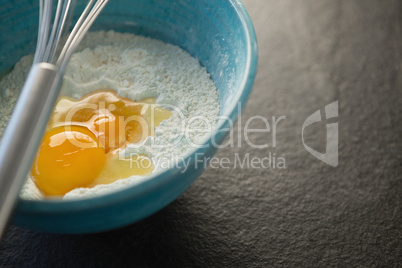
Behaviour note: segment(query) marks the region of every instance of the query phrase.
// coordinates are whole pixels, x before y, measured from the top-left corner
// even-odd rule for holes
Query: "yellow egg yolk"
[[[63,195],[72,190],[79,187],[91,187],[101,184],[108,184],[120,179],[129,177],[133,175],[146,175],[153,171],[152,161],[146,156],[136,156],[131,159],[125,159],[120,156],[119,152],[131,143],[138,143],[144,140],[149,136],[153,136],[155,127],[159,126],[160,122],[169,118],[173,113],[156,105],[155,100],[150,98],[137,102],[118,96],[114,91],[106,90],[92,93],[77,101],[64,97],[60,98],[56,105],[48,125],[48,130],[45,135],[39,149],[31,171],[34,181],[39,189],[47,196]]]
[[[106,155],[104,149],[100,147],[95,135],[90,131],[84,127],[78,126],[72,126],[70,131],[66,132],[63,126],[53,129],[45,134],[37,156],[32,167],[32,174],[37,187],[46,195],[62,195],[78,187],[84,187],[89,185],[94,180],[104,167],[106,160]]]

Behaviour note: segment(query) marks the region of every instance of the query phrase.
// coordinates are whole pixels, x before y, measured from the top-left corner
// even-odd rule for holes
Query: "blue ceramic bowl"
[[[219,92],[221,115],[227,116],[234,121],[239,115],[239,108],[243,107],[251,90],[256,73],[257,61],[257,47],[256,38],[252,23],[240,0],[111,0],[93,26],[92,30],[109,29],[143,35],[162,40],[179,46],[198,59],[210,74]],[[19,200],[13,219],[15,224],[38,231],[60,233],[87,233],[103,231],[123,226],[145,218],[169,204],[187,189],[203,171],[203,165],[195,165],[196,156],[212,157],[216,151],[211,139],[205,141],[205,148],[194,150],[189,156],[191,163],[189,168],[175,167],[123,190],[98,197],[72,201],[54,200],[31,201]],[[33,53],[35,48],[38,19],[38,0],[3,0],[0,9],[0,74],[8,71],[22,56]],[[227,132],[223,130],[229,127],[229,121],[220,121],[218,127],[221,131],[215,135],[215,141],[222,142]],[[86,1],[77,3],[77,9],[82,9]]]

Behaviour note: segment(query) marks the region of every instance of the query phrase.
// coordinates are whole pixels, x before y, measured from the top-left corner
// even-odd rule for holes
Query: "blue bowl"
[[[219,93],[220,113],[235,122],[250,93],[256,73],[257,63],[257,47],[256,38],[252,23],[240,0],[111,0],[93,26],[92,30],[104,30],[113,29],[120,32],[128,32],[156,38],[179,46],[198,59],[211,75]],[[207,139],[202,149],[195,150],[188,155],[190,162],[189,168],[175,167],[123,190],[94,198],[67,201],[61,200],[43,200],[37,201],[19,200],[12,222],[20,226],[43,232],[64,233],[89,233],[107,230],[124,226],[147,217],[169,204],[188,188],[204,170],[204,164],[195,162],[215,155],[216,149],[211,139]],[[38,10],[37,1],[16,0],[3,0],[0,10],[0,74],[9,71],[22,56],[33,53],[35,48],[38,19]],[[218,124],[219,131],[214,135],[215,142],[221,143],[226,135],[230,125],[228,120],[221,120]],[[76,9],[83,9],[87,1],[78,1]]]

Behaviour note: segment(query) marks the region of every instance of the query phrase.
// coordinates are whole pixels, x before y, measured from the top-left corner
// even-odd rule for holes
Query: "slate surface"
[[[273,147],[272,133],[253,133],[249,139],[256,144],[270,144],[267,149],[254,149],[243,140],[241,147],[226,148],[219,151],[216,157],[234,159],[236,152],[241,157],[263,157],[274,154],[286,160],[286,169],[209,168],[183,195],[162,211],[136,224],[110,232],[88,235],[54,235],[38,233],[12,226],[0,246],[0,267],[121,267],[130,266],[149,267],[153,266],[174,267],[262,267],[285,266],[291,267],[354,266],[366,267],[381,266],[395,267],[402,266],[402,145],[401,141],[402,123],[402,78],[401,74],[402,8],[400,1],[269,0],[243,0],[255,24],[259,42],[259,71],[253,92],[242,116],[241,126],[254,115],[261,115],[268,118],[286,116],[277,126],[276,147]],[[308,116],[335,100],[339,100],[339,117],[331,120],[339,123],[339,166],[334,168],[316,159],[305,150],[301,139],[302,125]],[[327,121],[313,125],[305,130],[306,143],[316,150],[325,151],[325,128]],[[262,121],[255,120],[251,125],[263,127]]]

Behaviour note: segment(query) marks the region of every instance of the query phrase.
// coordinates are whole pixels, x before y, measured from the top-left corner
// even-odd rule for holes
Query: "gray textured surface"
[[[284,115],[287,119],[278,124],[276,149],[272,147],[272,135],[268,133],[253,134],[251,138],[254,143],[270,143],[269,149],[254,149],[245,144],[240,148],[221,149],[216,156],[233,158],[235,153],[263,158],[270,152],[286,159],[286,169],[208,169],[187,192],[166,208],[145,220],[122,229],[100,234],[71,236],[40,234],[12,226],[0,246],[0,266],[28,267],[67,266],[87,267],[132,265],[143,266],[265,267],[274,266],[363,266],[402,266],[402,121],[402,54],[402,7],[399,1],[383,1],[245,0],[245,4],[254,22],[259,42],[259,71],[253,92],[242,116],[242,125],[251,117],[258,114],[270,118]],[[339,167],[333,168],[317,160],[304,149],[301,139],[302,124],[309,115],[335,100],[339,100]],[[325,135],[325,123],[318,123],[307,131],[307,144],[324,151]]]

